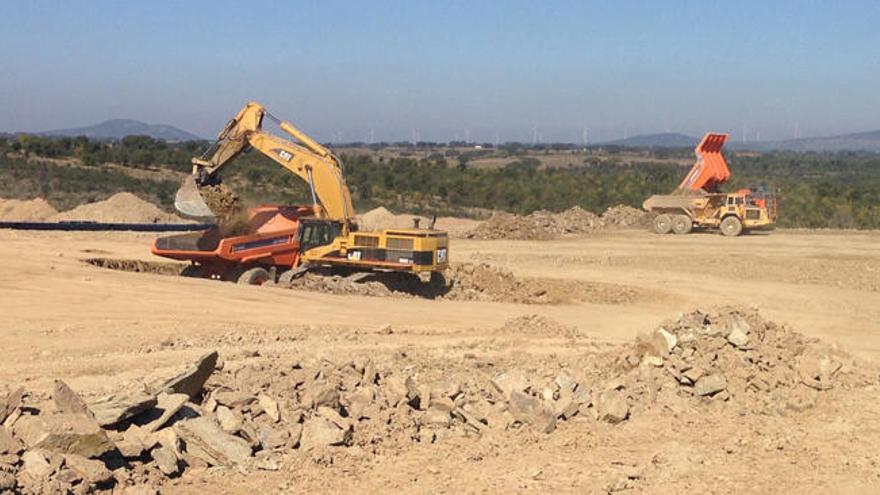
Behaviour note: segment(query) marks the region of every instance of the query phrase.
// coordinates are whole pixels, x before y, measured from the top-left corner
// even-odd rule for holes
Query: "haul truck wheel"
[[[243,272],[237,279],[237,283],[247,285],[261,285],[270,280],[269,272],[265,269],[261,267],[254,267]]]
[[[192,264],[187,266],[180,272],[180,276],[184,277],[199,278],[205,277],[201,266]]]
[[[690,217],[686,215],[675,215],[672,220],[672,230],[675,234],[682,235],[690,233],[692,231],[693,223]]]
[[[657,234],[668,234],[672,229],[672,220],[669,214],[661,214],[654,219],[654,229]]]
[[[734,237],[740,235],[742,232],[742,223],[738,217],[734,216],[730,216],[723,219],[720,225],[720,229],[722,234],[726,236]]]

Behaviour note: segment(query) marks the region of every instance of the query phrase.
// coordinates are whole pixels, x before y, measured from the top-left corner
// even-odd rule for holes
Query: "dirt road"
[[[476,355],[494,370],[514,365],[539,371],[550,362],[558,368],[576,364],[590,350],[608,344],[623,343],[686,311],[718,305],[757,306],[766,319],[788,324],[801,333],[837,344],[870,363],[880,361],[880,232],[832,232],[780,231],[731,239],[712,234],[662,237],[635,231],[603,232],[581,238],[555,241],[455,241],[454,257],[504,267],[518,276],[608,283],[651,295],[616,304],[533,305],[332,295],[109,270],[87,265],[80,259],[97,257],[149,260],[150,235],[0,231],[0,327],[4,341],[0,384],[24,386],[38,398],[47,399],[54,378],[62,377],[92,399],[139,381],[164,376],[208,350],[217,349],[229,362],[277,356],[323,357],[337,363],[366,353],[383,363],[411,367],[425,373],[466,375],[465,356]],[[398,450],[334,449],[329,458],[289,454],[281,471],[245,475],[215,470],[194,470],[168,483],[175,491],[194,492],[211,489],[245,493],[255,489],[374,492],[378,490],[491,492],[627,490],[672,493],[685,491],[798,492],[817,487],[836,492],[876,492],[880,479],[880,392],[875,381],[856,391],[835,390],[814,408],[793,417],[744,416],[718,406],[671,416],[651,412],[617,426],[586,419],[567,422],[550,436],[525,429],[475,437],[451,437],[439,443]],[[511,338],[496,331],[512,317],[538,314],[577,329],[577,340],[527,333]],[[376,330],[388,323],[394,330],[390,335]]]

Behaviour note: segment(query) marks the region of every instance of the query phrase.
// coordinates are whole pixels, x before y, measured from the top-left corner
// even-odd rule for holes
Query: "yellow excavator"
[[[250,210],[243,234],[226,235],[222,225],[204,232],[174,235],[157,239],[151,249],[155,255],[192,262],[188,275],[259,285],[268,281],[286,282],[313,267],[333,267],[351,271],[391,271],[442,276],[448,265],[448,234],[433,228],[433,223],[427,228],[388,229],[379,231],[359,231],[350,192],[345,180],[343,163],[333,153],[288,122],[275,118],[261,105],[252,102],[245,105],[219,134],[216,142],[199,158],[194,158],[192,174],[176,194],[175,207],[185,216],[209,221],[217,217],[203,197],[203,191],[220,183],[220,171],[242,153],[254,148],[309,184],[312,202],[310,206],[263,205]],[[263,129],[263,119],[270,119],[295,141],[277,136]]]

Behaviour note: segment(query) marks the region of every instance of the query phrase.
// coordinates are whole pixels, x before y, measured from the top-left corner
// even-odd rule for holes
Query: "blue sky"
[[[585,128],[591,141],[666,130],[697,135],[708,129],[728,131],[741,140],[744,126],[748,140],[792,138],[796,127],[802,137],[880,128],[880,2],[872,1],[529,1],[328,1],[298,2],[48,1],[8,2],[0,19],[0,131],[44,130],[93,124],[113,117],[176,125],[204,136],[213,136],[246,100],[255,100],[323,140],[366,140],[372,130],[376,140],[410,139],[414,131],[423,139],[443,141],[468,136],[473,141],[531,141],[536,131],[543,141],[580,141]]]

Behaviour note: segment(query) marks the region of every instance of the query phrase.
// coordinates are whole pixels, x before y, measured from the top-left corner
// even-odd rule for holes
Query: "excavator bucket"
[[[193,177],[189,177],[184,180],[175,197],[175,208],[183,215],[190,218],[202,220],[213,220],[216,216],[206,203]]]
[[[700,142],[695,149],[697,160],[693,167],[678,187],[682,191],[697,191],[702,189],[707,192],[717,192],[720,185],[727,181],[731,175],[726,162],[721,152],[724,145],[728,139],[728,134],[707,133]]]

